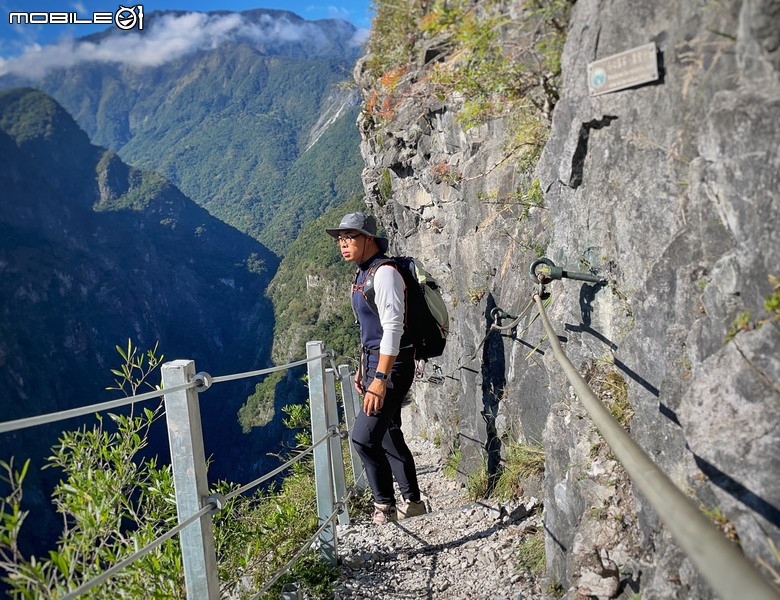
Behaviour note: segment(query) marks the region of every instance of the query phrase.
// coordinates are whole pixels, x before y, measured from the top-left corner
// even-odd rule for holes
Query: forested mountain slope
[[[3,158],[0,168],[0,274],[0,421],[29,417],[116,398],[119,392],[104,389],[115,384],[110,371],[122,362],[114,346],[126,346],[128,339],[143,351],[158,346],[167,358],[191,358],[204,369],[216,373],[238,372],[267,364],[273,323],[270,302],[262,293],[276,268],[276,256],[260,243],[208,214],[161,176],[126,166],[114,152],[91,145],[87,136],[55,101],[39,91],[26,88],[0,92],[0,146]],[[204,405],[207,444],[215,453],[214,475],[249,473],[251,464],[236,459],[242,452],[232,444],[231,431],[238,431],[236,413],[246,396],[245,390],[225,389]],[[0,440],[4,460],[11,455],[40,457],[56,440],[56,432],[67,424],[4,434]]]
[[[359,137],[354,125],[357,110],[355,89],[343,86],[361,50],[359,33],[352,24],[340,20],[307,21],[288,11],[260,9],[235,13],[224,11],[209,13],[170,11],[147,13],[143,32],[125,32],[116,28],[5,63],[0,87],[33,86],[51,95],[71,114],[94,142],[118,153],[126,163],[162,175],[214,215],[259,240],[276,252],[281,254],[305,222],[360,191]],[[319,120],[329,114],[326,128]]]

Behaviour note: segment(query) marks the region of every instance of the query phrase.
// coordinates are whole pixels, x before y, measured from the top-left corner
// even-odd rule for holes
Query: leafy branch
[[[126,350],[116,344],[116,350],[124,362],[119,369],[111,369],[111,373],[116,376],[115,386],[110,386],[105,389],[120,391],[129,396],[136,395],[140,387],[144,384],[153,390],[160,389],[158,385],[152,385],[146,380],[157,369],[164,359],[164,355],[157,356],[159,341],[155,343],[155,347],[144,352],[138,352],[138,348],[133,346],[132,341],[128,339]]]

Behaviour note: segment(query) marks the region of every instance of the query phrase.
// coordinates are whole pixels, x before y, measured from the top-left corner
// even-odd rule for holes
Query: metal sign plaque
[[[591,97],[620,90],[658,80],[659,76],[656,44],[652,42],[605,58],[588,64],[588,83]]]

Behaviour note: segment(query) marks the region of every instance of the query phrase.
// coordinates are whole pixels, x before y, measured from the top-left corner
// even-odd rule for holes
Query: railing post
[[[352,375],[348,366],[343,364],[338,367],[339,372],[345,419],[347,430],[351,432],[355,423],[356,415],[359,410],[359,397],[354,387]],[[362,494],[366,488],[365,472],[361,460],[350,441],[349,448],[352,469],[355,482],[355,488]]]
[[[315,442],[328,434],[329,427],[326,404],[325,377],[324,358],[319,360],[311,360],[307,363],[312,431],[312,438]],[[321,527],[334,511],[333,481],[330,449],[328,444],[321,444],[315,448],[313,453],[318,516]],[[320,547],[323,558],[333,566],[337,565],[336,536],[336,530],[335,525],[332,520],[320,536]],[[322,341],[309,341],[306,346],[308,360],[325,353]]]
[[[340,501],[346,496],[346,480],[342,447],[340,436],[333,436],[329,441],[335,497],[336,501]],[[335,381],[335,372],[330,368],[326,370],[326,403],[327,419],[329,426],[339,426],[339,421]],[[350,522],[349,515],[347,508],[345,507],[338,517],[339,523],[343,526],[348,526]]]
[[[193,388],[186,390],[164,395],[178,518],[180,524],[202,509],[209,494],[198,395]],[[181,531],[180,535],[187,599],[192,600],[219,600],[219,584],[211,516],[207,514]],[[176,360],[162,365],[162,380],[164,389],[185,384],[192,380],[195,373],[194,360]]]

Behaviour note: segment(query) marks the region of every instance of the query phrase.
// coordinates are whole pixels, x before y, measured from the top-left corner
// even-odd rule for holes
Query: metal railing
[[[568,272],[555,266],[549,259],[541,259],[530,265],[531,276],[540,283],[540,290],[533,295],[546,334],[555,357],[591,419],[617,459],[623,466],[633,482],[648,500],[671,534],[718,596],[725,600],[778,600],[780,594],[734,544],[727,539],[705,516],[691,499],[685,495],[628,434],[594,393],[566,355],[550,322],[543,303],[544,285],[554,279],[568,278],[597,283],[604,283],[600,278],[591,274]]]
[[[287,564],[268,580],[252,598],[260,598],[318,539],[322,557],[334,566],[337,560],[336,518],[342,524],[349,524],[347,501],[354,492],[362,493],[365,488],[365,478],[360,461],[350,446],[351,465],[355,476],[355,488],[347,490],[341,442],[346,433],[339,428],[336,382],[340,381],[347,432],[353,427],[359,401],[347,365],[334,366],[332,351],[326,351],[321,341],[312,341],[306,345],[307,359],[271,368],[213,378],[205,372],[196,373],[194,360],[175,360],[162,365],[161,389],[121,399],[39,416],[0,423],[0,433],[17,430],[129,405],[155,398],[164,398],[177,510],[178,525],[92,579],[69,591],[61,600],[71,600],[99,585],[178,534],[182,553],[186,593],[189,600],[217,600],[220,596],[213,528],[211,516],[222,510],[227,501],[259,486],[310,454],[313,454],[319,528]],[[209,494],[198,395],[216,383],[263,375],[307,364],[313,443],[283,465],[226,495]],[[331,368],[326,368],[325,361],[330,361]]]

